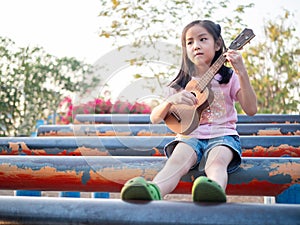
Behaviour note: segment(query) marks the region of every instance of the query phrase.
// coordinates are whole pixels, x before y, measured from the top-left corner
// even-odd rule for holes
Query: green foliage
[[[34,130],[37,119],[45,119],[49,115],[56,111],[56,109],[63,96],[75,92],[83,92],[87,89],[86,76],[91,70],[91,66],[83,63],[73,58],[58,58],[48,54],[41,48],[37,47],[31,48],[18,48],[13,41],[7,38],[0,38],[0,93],[0,136],[17,135],[28,135]]]
[[[166,45],[162,49],[158,42],[173,43],[180,43],[181,32],[184,26],[193,20],[204,19],[209,19],[217,22],[222,25],[225,40],[232,40],[232,37],[238,34],[244,27],[240,16],[244,13],[245,9],[253,6],[253,4],[245,5],[236,5],[230,4],[230,0],[225,0],[216,2],[208,0],[172,0],[163,2],[156,0],[126,0],[122,1],[116,0],[103,0],[99,15],[101,22],[99,36],[113,40],[113,44],[121,50],[127,45],[136,47],[131,49],[132,52],[136,51],[136,57],[127,59],[131,67],[138,66],[146,67],[153,71],[152,77],[154,76],[160,79],[164,79],[174,75],[175,71],[179,65],[174,65],[173,61],[166,62],[170,64],[164,68],[154,69],[156,68],[153,62],[163,62],[162,55],[170,55],[174,58],[180,58],[181,50],[178,44]],[[225,17],[220,18],[218,12],[228,8],[229,4],[233,11]],[[152,55],[150,59],[148,52],[140,53],[141,48],[146,49],[145,46],[158,54]],[[135,76],[140,78],[140,73]],[[146,73],[141,76],[147,76]]]
[[[300,86],[299,82],[300,78],[299,67],[300,57],[300,43],[299,38],[295,34],[295,28],[291,22],[291,14],[285,10],[284,15],[280,16],[274,20],[267,21],[265,28],[265,39],[260,40],[258,44],[254,46],[253,45],[246,51],[243,54],[254,88],[257,94],[259,113],[292,113],[299,112],[300,101],[299,96]]]
[[[180,40],[181,31],[184,26],[193,20],[200,19],[211,19],[222,24],[223,28],[232,35],[238,32],[229,32],[235,29],[239,29],[242,21],[239,15],[240,15],[244,12],[246,8],[253,7],[253,4],[245,5],[238,5],[234,7],[232,12],[226,18],[218,18],[214,13],[226,8],[230,5],[230,0],[225,0],[216,2],[208,0],[196,0],[192,1],[184,0],[174,0],[163,2],[155,0],[126,0],[122,1],[114,0],[103,0],[99,16],[102,22],[100,30],[100,37],[111,38],[115,40],[115,44],[118,46],[128,43],[139,46],[146,43],[153,43],[156,41],[167,40],[172,42]]]
[[[168,49],[166,54],[170,54],[175,58],[180,58],[180,37],[183,26],[195,19],[210,19],[221,24],[223,37],[226,43],[230,43],[237,34],[246,26],[243,22],[243,15],[247,8],[254,7],[253,2],[247,5],[243,4],[234,6],[230,0],[218,1],[200,0],[172,0],[164,2],[153,0],[126,0],[122,1],[116,0],[103,0],[101,10],[99,14],[102,22],[99,34],[102,37],[112,39],[115,45],[121,49],[126,44],[132,44],[138,49],[146,45],[152,46],[157,52],[161,51],[161,48],[156,49],[155,43],[161,41],[167,41],[170,43],[176,43],[177,48]],[[285,11],[283,16],[273,19],[266,23],[265,28],[265,40],[259,40],[259,43],[255,45],[251,44],[243,54],[250,77],[258,98],[259,113],[292,113],[299,112],[300,108],[299,97],[299,57],[300,51],[299,46],[299,38],[295,34],[295,28],[291,22],[291,16],[289,12]],[[165,70],[159,69],[150,69],[153,73],[149,75],[141,74],[137,74],[134,76],[138,78],[145,77],[155,77],[159,80],[163,80],[170,77],[174,77],[179,65],[176,66],[172,65]],[[131,66],[152,67],[143,55],[137,54],[137,57],[128,59]],[[224,18],[219,18],[219,12],[223,10],[227,10],[228,14]],[[239,113],[243,111],[237,106]],[[160,57],[154,60],[159,61]],[[159,82],[165,84],[168,82]],[[228,8],[232,8],[231,12]]]

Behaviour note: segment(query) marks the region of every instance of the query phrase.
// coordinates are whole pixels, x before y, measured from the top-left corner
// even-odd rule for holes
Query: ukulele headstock
[[[255,35],[252,29],[245,28],[234,40],[234,41],[230,44],[229,49],[235,50],[239,50],[248,43],[251,42],[249,41],[255,37]]]

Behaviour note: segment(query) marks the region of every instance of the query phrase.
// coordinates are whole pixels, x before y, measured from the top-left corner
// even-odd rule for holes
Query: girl
[[[228,173],[234,172],[239,166],[241,162],[241,149],[239,137],[236,130],[237,114],[234,105],[234,101],[239,101],[242,108],[247,115],[254,115],[257,111],[256,96],[250,83],[248,75],[241,56],[237,51],[231,50],[225,51],[225,45],[221,33],[221,27],[213,22],[208,20],[197,20],[187,25],[184,29],[182,35],[182,63],[181,68],[177,76],[170,84],[170,94],[166,101],[154,108],[150,116],[152,123],[160,123],[166,116],[171,106],[178,104],[197,105],[197,99],[193,94],[183,89],[191,79],[202,79],[205,73],[212,64],[223,54],[234,70],[223,65],[210,83],[214,95],[214,99],[210,106],[202,112],[198,128],[188,135],[182,135],[178,134],[175,140],[165,146],[165,152],[168,158],[164,167],[156,176],[152,182],[147,181],[140,177],[129,180],[122,189],[121,194],[121,198],[125,200],[131,200],[135,199],[146,200],[158,200],[175,189],[181,178],[184,175],[191,169],[196,167],[205,172],[206,176],[200,176],[194,181],[192,189],[193,201],[210,202],[226,202],[226,197],[225,190],[227,185]]]

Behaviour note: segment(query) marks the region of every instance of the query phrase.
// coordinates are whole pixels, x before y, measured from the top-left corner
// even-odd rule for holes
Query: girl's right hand
[[[171,96],[167,99],[168,102],[174,105],[179,104],[184,104],[192,106],[197,104],[198,102],[196,97],[191,93],[185,90],[183,90]]]

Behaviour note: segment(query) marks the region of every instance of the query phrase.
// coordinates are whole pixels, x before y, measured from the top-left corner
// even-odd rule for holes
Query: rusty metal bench
[[[146,124],[145,119],[150,115],[99,115],[103,118],[110,118],[111,123],[105,124],[84,124],[61,126],[48,126],[38,131],[39,137],[22,137],[0,138],[0,165],[5,173],[0,174],[0,180],[5,178],[6,182],[1,182],[0,188],[19,189],[52,190],[69,191],[119,191],[124,182],[131,177],[140,175],[150,178],[156,174],[165,161],[163,154],[163,146],[174,138],[173,134],[168,131],[167,127],[163,124],[156,125]],[[267,195],[276,196],[276,202],[291,203],[300,203],[299,185],[300,167],[299,163],[300,147],[299,124],[300,116],[276,115],[258,115],[254,124],[248,121],[255,119],[242,116],[238,116],[245,123],[238,123],[238,128],[241,133],[241,142],[243,150],[243,163],[240,170],[230,176],[227,194],[243,195]],[[196,171],[191,171],[191,173],[184,177],[175,192],[180,193],[189,193],[193,179],[200,174]],[[73,128],[73,135],[69,137],[45,135],[48,131],[54,133],[63,130],[68,133]],[[90,180],[92,176],[103,177],[102,171],[108,172],[104,179],[96,182]],[[20,183],[10,177],[24,177],[30,181],[27,185],[25,180]],[[49,175],[54,186],[46,182],[50,178],[44,179]],[[67,186],[60,184],[56,178],[62,179]],[[138,117],[142,120],[133,123]],[[90,163],[84,166],[83,162],[87,163],[87,158]],[[82,185],[82,179],[88,181]],[[127,124],[124,123],[124,118],[127,118]],[[151,171],[147,168],[154,165]],[[116,118],[122,119],[117,123]],[[29,157],[23,157],[19,155],[26,155]],[[123,176],[127,173],[130,177]]]
[[[92,191],[119,192],[123,184],[129,179],[136,176],[142,176],[148,179],[152,179],[158,171],[162,168],[166,161],[166,157],[142,157],[134,156],[130,157],[116,156],[82,156],[78,157],[62,156],[0,156],[0,189],[9,190],[19,189],[32,190],[59,191]],[[298,183],[300,179],[300,157],[243,157],[241,168],[236,172],[229,175],[229,180],[227,191],[228,195],[277,196],[290,187]],[[202,173],[197,170],[191,170],[188,174],[184,176],[173,193],[190,193],[193,180]]]
[[[74,136],[72,137],[10,137],[8,138],[4,137],[0,138],[0,155],[47,155],[51,156],[55,155],[66,156],[122,156],[164,156],[163,147],[175,138],[174,136],[108,136],[78,137]],[[300,136],[293,135],[295,136],[241,136],[241,144],[243,151],[243,156],[254,157],[260,157],[264,156],[269,157],[280,157],[284,156],[295,157],[300,157]]]
[[[166,125],[162,124],[77,124],[75,125],[42,125],[38,128],[37,135],[40,136],[170,136],[175,135]],[[253,135],[272,136],[295,135],[300,135],[300,124],[258,124],[237,124],[237,130],[240,135]]]
[[[260,115],[253,117],[239,115],[239,121],[237,128],[240,134],[243,151],[242,165],[238,171],[230,175],[226,192],[231,195],[275,196],[277,204],[268,205],[262,204],[231,203],[223,204],[204,204],[184,202],[160,201],[146,202],[140,201],[126,202],[114,199],[104,199],[20,197],[14,197],[0,196],[0,223],[33,223],[66,224],[75,223],[104,224],[186,224],[187,218],[190,224],[210,224],[212,216],[215,224],[238,224],[247,221],[252,224],[297,224],[300,220],[300,156],[300,140],[299,129],[300,115]],[[38,130],[38,137],[8,137],[0,138],[0,189],[7,190],[36,190],[68,192],[119,192],[126,181],[134,176],[141,176],[151,180],[163,166],[167,159],[163,155],[163,146],[174,138],[174,134],[163,124],[155,125],[149,124],[149,115],[82,115],[77,117],[77,122],[85,116],[88,120],[80,121],[84,124],[66,125],[55,125],[41,126]],[[182,178],[174,193],[190,193],[193,180],[202,173],[197,170],[192,170]],[[185,213],[173,213],[179,210]],[[237,212],[236,216],[232,216],[232,212]],[[217,210],[219,217],[214,217]]]
[[[155,201],[150,202],[138,201],[132,201],[128,202],[115,199],[96,199],[42,198],[33,197],[29,198],[15,197],[0,197],[0,217],[4,224],[46,224],[80,224],[103,224],[126,225],[143,225],[147,224],[156,225],[166,225],[170,224],[183,225],[195,224],[193,225],[224,224],[230,225],[243,224],[261,224],[276,225],[299,224],[300,207],[296,205],[276,204],[271,205],[255,204],[239,204],[235,203],[219,204],[201,204],[187,202]]]
[[[149,114],[77,114],[75,118],[75,123],[80,123],[95,124],[99,123],[110,124],[147,124],[151,123]],[[240,114],[238,117],[238,123],[300,123],[300,115],[278,114],[257,114],[252,117]]]

